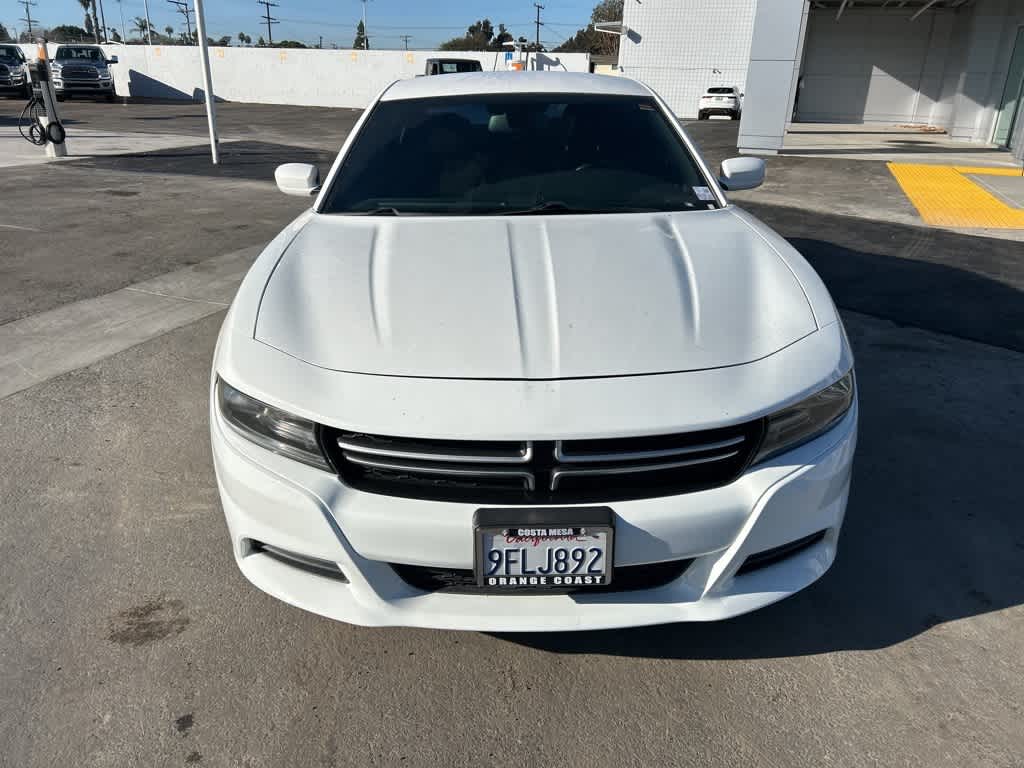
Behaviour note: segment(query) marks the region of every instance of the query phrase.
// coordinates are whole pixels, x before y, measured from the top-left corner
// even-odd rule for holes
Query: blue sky
[[[478,18],[490,18],[495,27],[502,21],[513,33],[533,39],[534,0],[441,0],[434,2],[419,0],[370,0],[367,5],[367,22],[373,47],[401,48],[400,35],[411,34],[410,48],[429,48],[448,38],[464,33],[466,27]],[[362,8],[361,0],[276,0],[280,5],[271,12],[281,22],[273,27],[274,39],[295,39],[315,43],[322,34],[326,48],[331,42],[345,48],[351,45]],[[204,0],[209,36],[218,37],[227,34],[234,37],[242,30],[254,39],[266,32],[258,20],[263,7],[254,0]],[[537,0],[546,6],[541,18],[549,23],[541,29],[541,40],[556,45],[588,22],[595,0]],[[76,0],[38,0],[31,15],[46,27],[68,22],[82,26],[83,11]],[[107,26],[120,27],[122,9],[128,29],[134,16],[144,16],[144,0],[102,0]],[[183,20],[165,0],[149,0],[150,17],[157,30],[166,26],[183,27]],[[0,0],[0,21],[10,30],[22,28],[23,7],[14,0]]]

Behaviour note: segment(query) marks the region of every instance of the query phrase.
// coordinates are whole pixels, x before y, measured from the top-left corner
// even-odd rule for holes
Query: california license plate
[[[612,512],[607,508],[553,508],[549,509],[482,509],[477,511],[475,522],[476,544],[476,577],[479,586],[498,590],[539,589],[584,589],[609,585],[612,579],[614,530]]]

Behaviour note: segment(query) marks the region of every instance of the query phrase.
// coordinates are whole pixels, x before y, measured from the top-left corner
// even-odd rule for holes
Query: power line
[[[187,31],[187,39],[192,42],[191,19],[191,14],[195,12],[189,8],[186,0],[167,0],[168,3],[176,7],[177,12],[182,14],[185,20]]]
[[[272,33],[272,25],[279,23],[277,19],[271,17],[270,12],[270,7],[277,7],[279,4],[270,0],[257,0],[257,3],[265,6],[265,15],[262,17],[267,27],[268,44],[273,44]]]
[[[544,25],[540,18],[540,13],[544,8],[544,6],[537,3],[533,3],[536,10],[535,31],[535,46],[539,48],[540,46],[540,27]]]
[[[28,24],[28,33],[31,40],[33,30],[32,28],[33,20],[31,17],[31,13],[30,8],[38,4],[33,0],[18,0],[18,3],[24,6],[25,10],[25,17],[19,20]]]

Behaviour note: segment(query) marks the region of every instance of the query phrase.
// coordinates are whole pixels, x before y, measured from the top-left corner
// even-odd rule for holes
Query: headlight
[[[229,425],[242,436],[258,445],[276,453],[327,471],[331,471],[320,449],[316,436],[314,423],[268,405],[246,395],[218,378],[216,388],[219,411]]]
[[[100,79],[110,79],[111,76],[109,70],[102,69],[98,71]]]
[[[813,439],[833,427],[846,413],[852,405],[854,393],[854,376],[852,370],[836,382],[804,400],[796,405],[775,413],[768,417],[765,435],[753,463],[765,460]]]

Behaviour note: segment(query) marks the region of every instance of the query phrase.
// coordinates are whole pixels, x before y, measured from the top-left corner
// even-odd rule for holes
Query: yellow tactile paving
[[[889,169],[925,222],[932,225],[950,227],[1024,229],[1024,209],[1011,207],[972,181],[964,174],[1019,176],[1022,172],[1018,169],[981,167],[894,163],[888,163]]]

